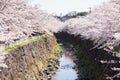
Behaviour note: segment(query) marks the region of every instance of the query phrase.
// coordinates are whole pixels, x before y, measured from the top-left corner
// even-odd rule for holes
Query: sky
[[[41,7],[39,8],[45,10],[49,13],[60,15],[62,12],[63,15],[72,11],[82,12],[83,11],[89,11],[91,7],[93,9],[95,6],[100,5],[104,2],[110,1],[108,0],[29,0],[29,4],[33,6],[35,5],[39,5]]]

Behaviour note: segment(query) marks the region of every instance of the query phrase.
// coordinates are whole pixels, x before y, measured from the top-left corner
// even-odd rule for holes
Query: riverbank
[[[77,60],[75,62],[77,65],[79,72],[78,70],[79,77],[80,79],[78,80],[109,80],[114,79],[112,80],[118,80],[120,79],[119,77],[115,77],[113,78],[113,76],[119,73],[119,70],[117,70],[120,66],[119,67],[120,63],[119,62],[120,58],[113,55],[113,53],[108,52],[102,49],[98,49],[96,48],[92,49],[94,46],[93,42],[89,40],[84,40],[82,39],[78,36],[71,35],[67,33],[63,32],[59,33],[57,33],[56,36],[58,40],[64,42],[62,43],[66,43],[66,42],[73,45],[75,49],[75,53],[76,53],[75,55],[77,56]],[[116,68],[116,70],[114,69],[112,68]]]
[[[16,45],[11,47],[6,48],[4,52],[0,54],[0,76],[1,80],[19,80],[17,79],[24,80],[38,80],[40,77],[40,73],[47,67],[48,63],[48,59],[52,58],[56,58],[55,57],[54,55],[57,50],[59,51],[60,50],[58,45],[56,41],[56,39],[54,35],[49,35],[45,36],[39,35],[41,37],[35,37],[22,43]],[[7,54],[4,54],[5,53]]]
[[[52,80],[53,76],[58,76],[60,75],[58,70],[60,70],[60,73],[63,73],[64,69],[66,66],[61,68],[61,62],[62,62],[60,58],[62,58],[62,60],[64,60],[68,58],[71,62],[75,64],[75,66],[67,65],[67,66],[69,70],[73,72],[69,74],[72,75],[70,80],[76,79],[77,80],[109,80],[113,78],[111,77],[115,78],[112,80],[118,80],[120,79],[119,76],[113,76],[120,72],[119,68],[120,66],[119,58],[115,57],[112,53],[108,53],[107,51],[100,49],[90,49],[94,46],[93,45],[92,41],[88,40],[83,40],[81,39],[77,36],[70,35],[66,33],[59,33],[55,36],[51,35],[38,39],[35,38],[35,42],[33,38],[32,43],[30,39],[30,43],[23,45],[25,46],[17,45],[18,46],[13,49],[13,47],[9,49],[11,50],[10,52],[8,48],[8,54],[5,55],[5,62],[7,66],[8,67],[2,68],[1,67],[2,74],[1,78],[7,80],[14,80],[18,79],[27,80]],[[64,77],[59,77],[54,80],[57,80],[66,78],[66,75],[61,75]],[[63,48],[62,50],[60,46],[61,45]],[[59,45],[58,43],[60,43],[60,45]],[[65,71],[67,71],[66,68]],[[63,50],[62,52],[60,51]]]
[[[56,47],[55,51],[56,50],[54,54],[51,54],[47,60],[47,63],[45,67],[47,67],[42,71],[40,73],[39,80],[52,80],[52,76],[55,74],[57,69],[58,69],[59,65],[59,59],[61,58],[62,54],[62,47],[58,44],[57,43]]]
[[[75,51],[73,47],[73,46],[65,44],[62,44],[62,49],[61,53],[56,54],[56,57],[58,58],[50,58],[48,61],[48,66],[43,70],[45,71],[42,71],[40,76],[40,80],[62,80],[60,79],[65,80],[79,80],[78,77],[78,73],[77,64],[75,62],[76,60]]]

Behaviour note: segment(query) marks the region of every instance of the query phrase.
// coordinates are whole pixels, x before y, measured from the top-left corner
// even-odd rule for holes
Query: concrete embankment
[[[9,47],[2,51],[4,52],[0,54],[1,56],[1,62],[3,63],[0,63],[0,67],[1,71],[0,75],[1,80],[36,80],[40,79],[40,75],[42,71],[46,68],[48,64],[48,60],[50,57],[51,56],[52,58],[56,50],[57,46],[56,38],[53,36],[47,35],[45,36],[41,36],[34,38],[36,39],[29,40],[13,46],[11,47]],[[8,54],[5,54],[6,53]]]
[[[106,51],[102,49],[90,49],[94,46],[92,41],[88,40],[82,40],[80,37],[71,35],[64,32],[60,32],[62,33],[57,33],[55,38],[53,35],[45,35],[37,36],[33,38],[30,39],[32,40],[23,41],[22,43],[11,46],[4,49],[0,55],[0,67],[1,71],[0,75],[1,80],[51,80],[51,77],[55,72],[58,67],[58,57],[62,56],[59,53],[61,49],[57,43],[56,38],[61,42],[69,45],[70,47],[72,44],[72,48],[74,48],[76,59],[74,62],[77,64],[78,80],[108,80],[112,79],[115,80],[119,80],[120,78],[115,74],[118,74],[120,70],[119,71],[120,65],[120,58],[116,56],[116,57],[111,53],[109,53]],[[57,54],[56,52],[57,50]]]

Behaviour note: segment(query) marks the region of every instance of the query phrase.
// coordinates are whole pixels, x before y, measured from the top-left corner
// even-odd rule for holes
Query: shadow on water
[[[55,34],[58,40],[63,43],[69,42],[70,43],[74,43],[74,47],[76,47],[77,52],[75,52],[78,60],[74,63],[77,63],[78,69],[78,74],[79,72],[78,77],[79,79],[78,80],[120,80],[120,77],[115,77],[112,79],[110,78],[112,77],[120,72],[120,58],[115,56],[114,57],[112,53],[109,53],[105,51],[102,49],[95,49],[91,50],[92,47],[94,46],[92,41],[88,40],[79,39],[81,38],[78,36],[70,35],[64,32],[60,32],[62,33]]]

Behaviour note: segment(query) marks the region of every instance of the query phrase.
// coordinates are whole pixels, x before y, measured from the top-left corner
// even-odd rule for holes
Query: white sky
[[[108,0],[29,0],[30,2],[29,1],[30,5],[33,5],[38,4],[36,5],[40,4],[40,8],[47,11],[49,13],[59,14],[57,15],[61,14],[59,13],[65,14],[72,11],[79,11],[77,12],[84,11],[88,11],[90,7],[91,8],[92,8],[96,6],[97,5],[99,5],[103,3],[104,2],[110,1]]]

